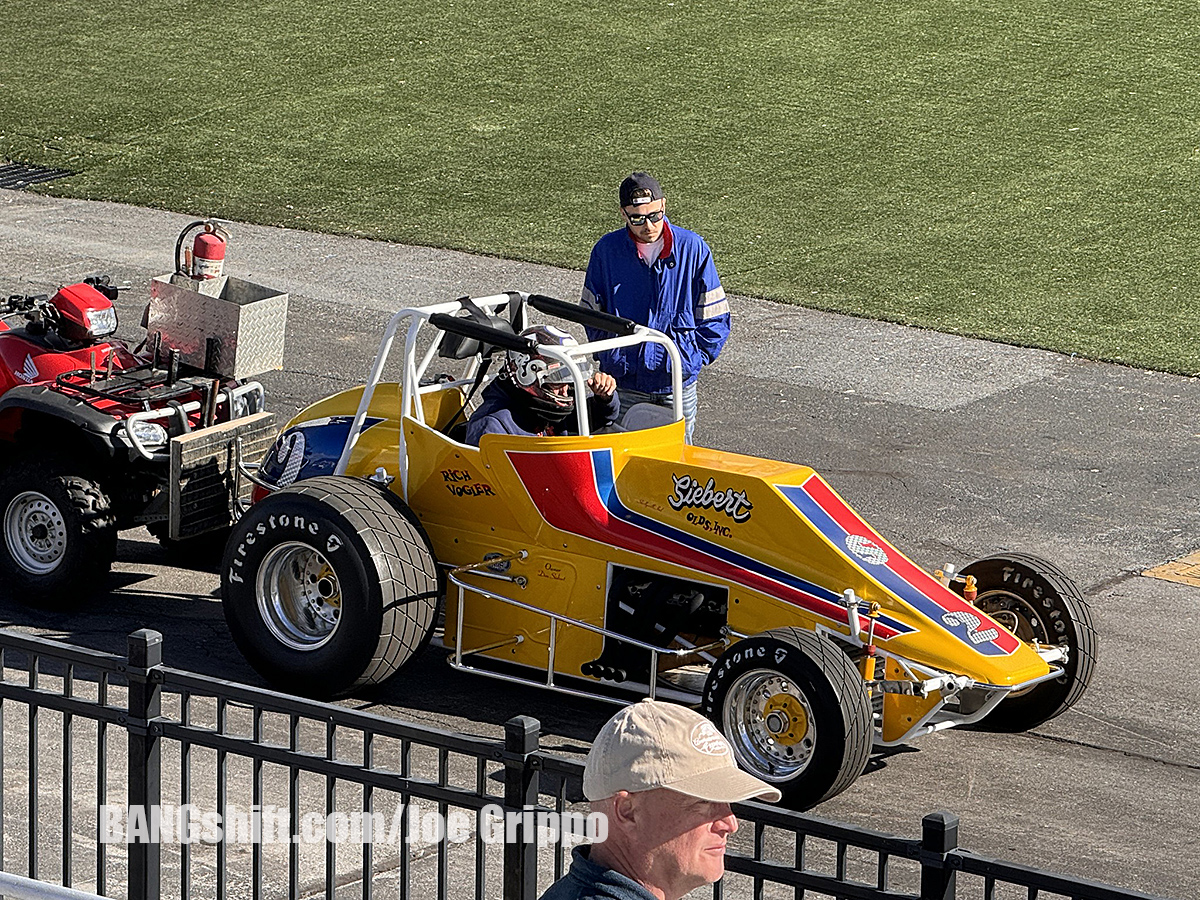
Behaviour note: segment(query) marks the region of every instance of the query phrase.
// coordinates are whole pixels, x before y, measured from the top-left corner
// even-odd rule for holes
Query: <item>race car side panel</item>
[[[526,580],[512,598],[551,613],[601,626],[613,566],[720,584],[728,593],[728,626],[737,633],[752,634],[783,626],[851,631],[841,592],[851,588],[862,601],[880,603],[874,638],[886,652],[915,659],[992,685],[1020,684],[1049,671],[1036,653],[924,572],[877,534],[810,468],[684,445],[680,425],[582,438],[486,435],[480,448],[464,446],[406,416],[409,502],[428,532],[439,562],[446,567],[478,562],[489,554],[509,555],[525,549],[530,557],[510,563],[509,572]],[[475,596],[464,610],[464,646],[483,646],[522,634],[522,643],[491,654],[538,667],[545,665],[550,628],[549,617]],[[398,395],[393,385],[380,385],[369,412],[380,419],[360,435],[347,473],[367,477],[379,466],[396,475],[398,455]],[[570,675],[596,656],[600,638],[584,630],[563,628],[557,636],[556,667]],[[358,388],[316,404],[297,418],[352,415],[362,394]],[[445,637],[451,642],[457,609],[451,608]],[[860,615],[860,630],[866,632],[870,620]]]

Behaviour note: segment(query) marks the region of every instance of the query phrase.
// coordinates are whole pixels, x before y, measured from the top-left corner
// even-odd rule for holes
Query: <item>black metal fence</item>
[[[130,636],[127,658],[6,631],[0,638],[0,869],[61,886],[138,900],[166,897],[360,897],[533,899],[566,870],[570,841],[557,841],[551,824],[575,818],[569,830],[581,831],[580,763],[540,751],[537,720],[519,716],[507,723],[504,742],[483,740],[171,669],[161,663],[161,635],[144,629]],[[920,841],[900,838],[756,803],[736,807],[742,828],[731,845],[725,879],[713,888],[714,898],[825,896],[858,900],[975,897],[992,900],[1054,896],[1099,900],[1150,896],[983,857],[957,848],[957,819],[945,813],[925,817]]]

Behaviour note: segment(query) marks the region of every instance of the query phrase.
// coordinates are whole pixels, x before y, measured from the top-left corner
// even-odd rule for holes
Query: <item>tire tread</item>
[[[1077,703],[1086,691],[1097,665],[1099,640],[1091,606],[1074,580],[1055,564],[1036,555],[1025,553],[1004,553],[991,555],[975,561],[971,566],[992,562],[1010,562],[1026,567],[1041,577],[1057,594],[1069,611],[1076,636],[1076,642],[1072,649],[1077,662],[1073,679],[1068,691],[1053,710],[1047,710],[1032,719],[1023,727],[1015,730],[1026,730],[1058,716]],[[982,724],[1005,730],[1014,730],[1004,714],[1006,699]],[[970,565],[962,570],[969,571]]]
[[[349,661],[346,671],[337,675],[332,685],[309,684],[312,695],[335,695],[382,683],[394,674],[427,644],[437,621],[440,595],[436,563],[428,539],[401,501],[381,487],[357,478],[341,476],[321,476],[296,483],[273,497],[298,496],[323,508],[322,512],[362,546],[354,548],[369,580],[378,582],[379,633],[373,640],[372,649],[358,669],[357,659]],[[225,613],[234,629],[230,606]],[[227,556],[237,541],[231,540]]]

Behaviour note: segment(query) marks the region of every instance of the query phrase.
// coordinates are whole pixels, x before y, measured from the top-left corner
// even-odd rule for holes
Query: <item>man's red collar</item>
[[[663,245],[658,258],[663,259],[670,257],[673,251],[673,235],[668,220],[664,217],[664,226],[662,235]],[[635,246],[639,243],[628,226],[626,226],[626,232],[630,240]]]

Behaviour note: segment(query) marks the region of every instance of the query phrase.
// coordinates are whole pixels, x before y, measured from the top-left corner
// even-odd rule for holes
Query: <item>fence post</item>
[[[539,747],[540,735],[540,722],[529,716],[516,716],[505,723],[505,749],[511,754],[521,755],[521,761],[507,763],[504,775],[506,814],[518,810],[531,810],[537,806],[539,791],[539,766],[535,755]],[[536,822],[527,823],[524,816],[516,832],[516,841],[510,840],[506,821],[505,827],[503,900],[535,900],[537,893],[537,867]]]
[[[154,671],[162,665],[162,634],[149,629],[141,629],[129,635],[127,642],[128,713],[125,724],[128,737],[128,804],[127,833],[129,868],[128,879],[128,900],[159,900],[161,887],[161,848],[152,826],[158,822],[158,809],[161,799],[161,746],[156,720],[161,716],[161,673]],[[128,828],[134,824],[135,808],[144,817],[141,821],[152,831],[147,838],[141,834],[129,839]]]
[[[920,853],[921,873],[921,900],[954,900],[956,889],[956,869],[950,866],[949,854],[958,847],[958,832],[959,818],[950,812],[939,812],[926,815],[922,821],[922,841]]]

